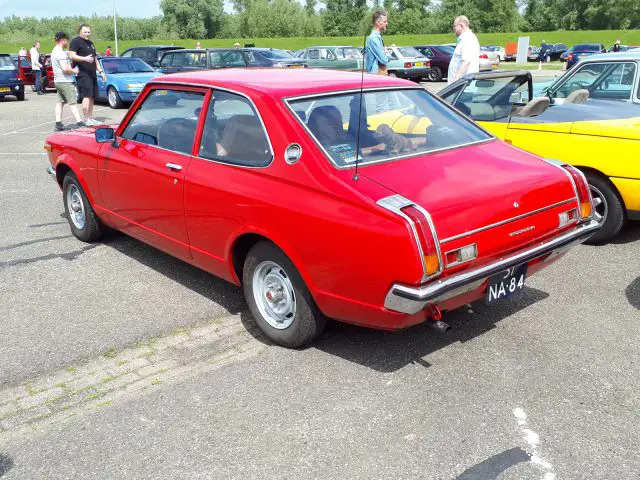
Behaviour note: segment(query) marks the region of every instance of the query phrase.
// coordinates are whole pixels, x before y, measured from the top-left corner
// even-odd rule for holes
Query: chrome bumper
[[[48,166],[46,170],[47,173],[51,175],[55,180],[56,178],[56,173],[52,166]]]
[[[426,285],[418,287],[393,284],[385,299],[385,307],[390,310],[411,314],[421,311],[428,304],[436,304],[445,300],[464,294],[477,288],[491,276],[495,274],[546,255],[552,258],[565,252],[572,247],[585,241],[601,227],[594,219],[578,226],[575,230],[524,251],[476,269],[448,277],[442,280],[436,280]]]

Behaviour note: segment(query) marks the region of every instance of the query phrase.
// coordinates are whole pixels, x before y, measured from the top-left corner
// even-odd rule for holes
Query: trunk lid
[[[499,223],[511,223],[514,219],[576,197],[570,179],[559,169],[543,161],[538,157],[514,148],[497,140],[486,143],[393,162],[367,166],[360,173],[425,208],[432,216],[439,239],[442,241]],[[558,226],[556,213],[553,221],[537,225],[524,235],[516,234],[511,240],[538,238]],[[566,205],[566,210],[576,205],[574,201]],[[529,224],[535,223],[533,217],[527,220]],[[515,222],[514,227],[520,226]]]

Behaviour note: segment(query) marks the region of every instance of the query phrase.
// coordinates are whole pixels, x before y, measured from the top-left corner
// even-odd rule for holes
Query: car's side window
[[[236,51],[229,51],[224,54],[224,60],[225,66],[230,67],[241,67],[246,66],[245,58],[242,52]]]
[[[154,89],[145,99],[131,119],[122,134],[123,138],[151,145],[186,154],[191,154],[199,116],[204,98],[204,93],[172,89]]]
[[[144,52],[144,50],[140,49],[134,49],[131,56],[135,58],[141,58],[143,59],[145,55]]]
[[[273,157],[270,145],[262,123],[252,104],[243,96],[223,91],[216,90],[210,102],[203,131],[199,154],[202,158],[238,165],[254,167],[262,167],[268,165]]]
[[[163,67],[171,66],[172,64],[173,59],[173,55],[174,54],[171,53],[167,54],[162,57],[160,65]]]
[[[433,51],[429,48],[424,48],[423,51],[425,55],[429,58],[433,57],[435,56]]]
[[[128,50],[124,52],[121,56],[122,57],[131,57],[132,55],[132,50]]]
[[[312,49],[307,52],[307,58],[313,60],[315,60],[320,59],[320,55],[318,50],[316,49]]]

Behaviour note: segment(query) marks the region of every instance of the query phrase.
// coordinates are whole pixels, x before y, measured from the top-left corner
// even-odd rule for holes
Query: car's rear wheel
[[[107,91],[108,102],[110,107],[113,109],[118,109],[123,107],[123,103],[116,89],[112,86],[110,86]]]
[[[92,242],[102,237],[103,230],[103,226],[92,207],[82,187],[74,173],[70,172],[64,177],[63,184],[63,198],[66,215],[72,232],[75,237],[84,242]]]
[[[18,101],[24,101],[25,99],[25,94],[23,90],[22,92],[20,92],[16,93],[16,97]]]
[[[593,244],[599,244],[607,242],[620,232],[625,222],[625,213],[623,204],[615,189],[608,180],[594,174],[586,174],[593,199],[594,219],[601,224],[601,229],[592,236],[586,243]]]
[[[246,257],[243,269],[243,287],[246,300],[250,310],[258,325],[268,338],[280,345],[293,348],[307,344],[317,337],[324,329],[326,320],[315,304],[301,276],[291,261],[280,249],[270,242],[262,241],[253,246]]]
[[[438,82],[442,80],[442,72],[439,67],[432,67],[427,77],[429,81]]]

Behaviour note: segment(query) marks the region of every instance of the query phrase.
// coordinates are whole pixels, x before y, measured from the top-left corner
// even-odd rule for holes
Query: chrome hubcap
[[[271,261],[266,261],[259,264],[254,274],[252,287],[255,301],[260,312],[265,321],[271,326],[277,329],[286,329],[291,325],[295,317],[296,311],[296,299],[294,290],[290,279],[284,269],[277,264]]]
[[[592,185],[590,187],[592,198],[592,205],[594,212],[594,218],[598,223],[602,224],[606,221],[608,213],[608,205],[605,197],[601,191]]]
[[[85,224],[85,211],[83,201],[77,186],[72,184],[69,187],[67,191],[67,203],[69,211],[69,217],[75,227],[80,230],[84,228]]]
[[[111,106],[115,106],[116,102],[116,99],[115,92],[113,89],[109,89],[108,94],[109,102]]]

